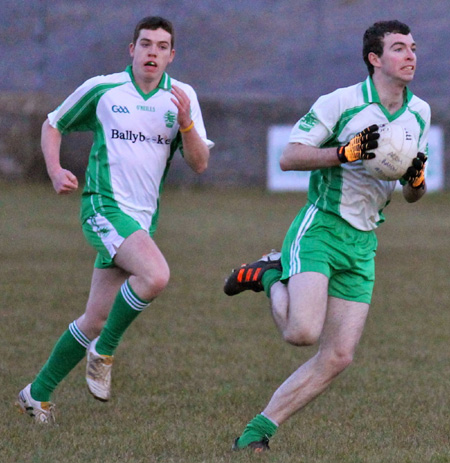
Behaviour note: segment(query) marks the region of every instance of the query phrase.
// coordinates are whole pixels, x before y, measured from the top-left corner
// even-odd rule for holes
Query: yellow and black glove
[[[416,155],[418,156],[412,160],[412,165],[408,169],[406,173],[402,178],[405,183],[409,183],[414,189],[423,188],[425,183],[425,164],[427,160],[427,157],[424,153],[420,152]]]
[[[347,145],[337,148],[337,157],[341,163],[352,162],[359,160],[373,159],[376,155],[367,151],[375,149],[379,146],[377,140],[380,135],[377,131],[379,127],[375,124],[360,132],[351,139]]]

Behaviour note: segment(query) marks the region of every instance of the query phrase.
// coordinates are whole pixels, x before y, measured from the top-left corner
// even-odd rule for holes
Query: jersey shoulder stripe
[[[61,133],[66,133],[74,131],[80,131],[93,130],[95,122],[95,108],[101,96],[111,89],[124,84],[131,82],[129,75],[125,72],[110,74],[112,75],[94,77],[88,80],[75,90],[62,104],[62,105],[49,115],[50,122],[57,127]]]

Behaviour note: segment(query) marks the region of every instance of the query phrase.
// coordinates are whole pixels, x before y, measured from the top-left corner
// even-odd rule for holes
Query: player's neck
[[[388,81],[384,79],[377,77],[375,74],[373,77],[373,81],[378,93],[380,100],[381,104],[392,114],[399,110],[403,106],[404,102],[406,85],[402,82],[394,81],[392,80]]]
[[[159,83],[159,81],[154,81],[148,82],[144,80],[141,80],[135,79],[136,84],[141,90],[144,94],[147,94],[155,90]]]

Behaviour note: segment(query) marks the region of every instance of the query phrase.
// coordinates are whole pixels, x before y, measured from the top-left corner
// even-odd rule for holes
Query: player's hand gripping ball
[[[407,169],[406,173],[402,178],[407,182],[414,188],[423,188],[425,179],[425,164],[427,160],[427,156],[423,153],[419,152],[412,162],[412,165]]]
[[[357,134],[344,146],[337,148],[337,157],[341,163],[352,162],[359,160],[372,159],[376,156],[370,151],[375,149],[378,145],[377,141],[380,135],[378,133],[378,125],[374,124]]]
[[[375,177],[382,180],[393,181],[400,179],[405,175],[409,167],[412,166],[413,159],[417,157],[417,142],[409,130],[396,123],[390,123],[379,126],[378,133],[379,133],[378,146],[374,150],[375,158],[364,160],[363,165],[368,172]]]

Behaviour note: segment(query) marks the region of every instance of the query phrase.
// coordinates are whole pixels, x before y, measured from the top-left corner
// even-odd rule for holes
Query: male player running
[[[373,156],[372,150],[377,147],[378,125],[394,121],[406,127],[418,139],[417,156],[403,180],[403,195],[408,202],[418,201],[426,191],[424,172],[430,116],[429,105],[411,93],[407,86],[412,81],[416,68],[416,46],[408,26],[398,21],[377,22],[364,33],[363,56],[370,74],[365,81],[321,97],[295,126],[280,161],[282,170],[311,170],[307,204],[296,217],[286,235],[281,253],[272,252],[255,263],[243,266],[232,273],[225,284],[225,294],[233,295],[245,290],[266,291],[271,301],[273,318],[284,339],[294,345],[310,345],[319,341],[318,353],[297,369],[275,392],[263,412],[250,421],[233,446],[235,450],[250,448],[257,452],[269,449],[269,440],[280,425],[324,391],[335,377],[351,363],[369,311],[375,275],[374,260],[377,243],[375,230],[384,219],[383,212],[397,183],[375,179],[365,170],[361,160]]]
[[[98,253],[93,272],[90,293],[84,314],[69,325],[56,344],[49,358],[35,379],[20,392],[17,403],[21,411],[28,413],[38,422],[47,423],[54,421],[53,406],[50,402],[52,391],[87,354],[86,378],[89,389],[95,398],[105,402],[110,398],[111,374],[115,351],[123,334],[133,321],[165,288],[169,279],[168,264],[152,237],[157,225],[159,196],[174,153],[179,149],[187,163],[198,174],[207,168],[212,143],[207,138],[197,97],[191,86],[171,78],[165,70],[175,57],[173,25],[162,17],[146,17],[137,24],[132,43],[128,46],[133,63],[122,72],[90,79],[83,84],[49,115],[42,128],[42,146],[48,173],[58,194],[70,194],[78,188],[78,178],[60,165],[60,148],[63,133],[91,130],[94,134],[94,142],[90,154],[81,206],[82,228],[86,238]]]

